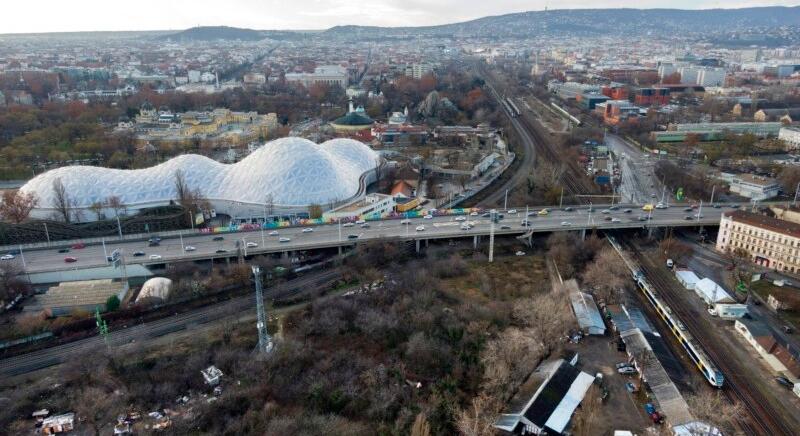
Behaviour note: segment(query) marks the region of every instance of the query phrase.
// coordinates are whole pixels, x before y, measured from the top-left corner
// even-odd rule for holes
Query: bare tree
[[[722,395],[721,391],[708,389],[705,389],[692,396],[687,397],[687,402],[694,415],[699,419],[716,427],[724,434],[733,434],[737,431],[736,423],[744,413],[744,409],[740,402],[732,402]],[[695,429],[694,435],[708,435],[717,434],[710,431],[705,431],[702,429]]]
[[[273,196],[270,192],[265,199],[265,204],[266,214],[269,216],[273,215],[274,211],[274,198]]]
[[[191,190],[187,183],[185,176],[182,170],[178,169],[175,173],[174,185],[178,203],[185,207],[188,200],[191,194]]]
[[[430,426],[423,411],[417,414],[414,422],[411,427],[410,436],[430,436]]]
[[[106,199],[106,203],[114,212],[116,216],[120,216],[120,212],[124,210],[125,206],[122,201],[120,197],[116,196],[111,196]]]
[[[614,250],[610,248],[604,248],[586,268],[583,273],[582,277],[584,282],[593,292],[596,297],[602,299],[611,304],[619,302],[619,291],[623,289],[629,282],[628,278],[629,274],[627,268]]]
[[[94,201],[89,207],[90,210],[95,214],[97,219],[100,220],[103,215],[103,211],[105,207],[106,206],[104,202],[100,201]]]
[[[591,436],[597,434],[597,426],[600,422],[601,405],[602,403],[599,386],[592,384],[581,402],[580,407],[576,412],[572,422],[575,436]]]
[[[30,216],[30,212],[38,205],[38,199],[34,193],[24,193],[18,190],[14,191],[9,190],[3,192],[2,199],[2,203],[0,203],[0,217],[11,222],[18,224],[25,221]]]
[[[483,393],[481,393],[473,399],[469,407],[459,413],[457,420],[457,427],[461,434],[465,436],[485,436],[494,435],[496,432],[492,425],[495,421],[497,412],[499,408],[497,400]]]
[[[66,190],[66,188],[60,178],[56,178],[53,182],[54,204],[58,218],[67,223],[71,223],[71,214],[73,206],[73,202]]]

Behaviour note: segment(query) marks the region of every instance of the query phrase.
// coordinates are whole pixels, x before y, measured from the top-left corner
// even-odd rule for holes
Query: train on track
[[[631,271],[633,279],[636,283],[638,288],[642,292],[672,333],[676,338],[705,379],[713,386],[721,388],[724,382],[724,376],[698,343],[687,330],[685,326],[658,294],[649,282],[639,266],[625,255],[620,245],[613,237],[609,236],[608,240],[617,251]]]
[[[521,114],[517,106],[513,101],[511,98],[506,97],[502,101],[502,103],[508,114],[512,117],[517,117]]]

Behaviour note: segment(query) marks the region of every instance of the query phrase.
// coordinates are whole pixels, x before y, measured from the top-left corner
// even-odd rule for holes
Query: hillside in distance
[[[249,29],[224,26],[202,26],[191,28],[175,33],[160,36],[160,39],[176,41],[199,41],[230,40],[255,41],[263,39],[264,35],[260,31]]]
[[[761,30],[800,25],[800,6],[790,7],[765,7],[730,9],[687,10],[673,9],[573,9],[524,12],[485,17],[469,21],[436,26],[387,28],[363,26],[337,26],[325,31],[332,36],[353,36],[361,38],[373,38],[425,36],[436,36],[529,37],[543,34],[552,36],[565,35],[591,36],[608,35],[688,35],[733,32],[755,32]]]

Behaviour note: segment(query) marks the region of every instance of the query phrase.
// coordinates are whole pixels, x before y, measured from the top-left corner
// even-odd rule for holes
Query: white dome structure
[[[223,164],[203,156],[190,154],[178,156],[154,167],[136,170],[122,170],[88,166],[61,167],[36,176],[21,188],[22,192],[34,193],[39,198],[38,211],[54,210],[56,206],[55,183],[59,178],[74,208],[87,208],[96,202],[103,202],[114,195],[128,208],[138,208],[166,204],[178,197],[175,185],[176,175],[180,170],[189,189],[196,189],[215,206],[225,210],[224,204],[264,205],[267,201],[277,208],[304,208],[311,204],[323,205],[352,198],[362,192],[362,176],[374,170],[379,165],[379,155],[363,143],[350,139],[335,139],[319,144],[297,137],[289,137],[270,141],[236,164]]]
[[[149,298],[158,298],[165,301],[167,299],[172,288],[172,280],[162,277],[155,277],[146,281],[143,285],[135,301],[138,303]]]

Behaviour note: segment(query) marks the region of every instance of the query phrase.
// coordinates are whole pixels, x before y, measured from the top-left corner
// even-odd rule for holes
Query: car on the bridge
[[[191,252],[196,250],[196,247],[189,245],[187,246],[185,246],[184,250],[187,251]]]
[[[632,213],[632,209],[628,208],[628,209],[623,210],[623,213]]]
[[[302,233],[309,233],[314,231],[314,229],[312,228],[304,228],[302,231]]]
[[[255,242],[247,242],[246,245],[247,248],[254,248],[258,247],[258,244]]]
[[[642,207],[642,210],[648,212],[653,210],[654,208],[653,204],[648,204],[650,203],[646,204]]]
[[[476,211],[471,212],[469,215],[472,216],[477,216],[480,214]]]
[[[684,212],[691,212],[694,210],[690,207],[686,207],[688,208],[684,208]]]
[[[487,212],[481,215],[484,218],[489,218],[491,217],[491,213],[489,212]]]
[[[82,249],[86,247],[87,246],[83,243],[76,243],[71,246],[72,249]]]
[[[721,206],[720,204],[715,204],[711,207],[718,209],[722,207]]]
[[[695,213],[694,218],[700,219],[704,218],[704,215],[700,214],[696,214]]]
[[[536,213],[540,216],[545,216],[549,214],[549,211],[547,209],[543,209]]]
[[[277,236],[279,234],[278,231],[274,230],[268,233],[269,236]]]
[[[356,239],[360,236],[356,234],[349,234],[348,237],[348,239]]]
[[[740,206],[737,204],[732,204],[728,206],[733,209],[738,209]]]
[[[611,216],[607,216],[603,218],[605,219],[603,220],[608,221],[612,221],[613,218]]]
[[[362,219],[360,219],[356,221],[355,224],[364,224],[366,221]]]
[[[64,258],[64,262],[68,263],[72,263],[77,262],[77,258],[70,256]]]
[[[516,214],[517,212],[517,210],[515,209],[511,209],[506,212],[509,214]]]
[[[416,227],[416,231],[423,231],[425,230],[425,226],[424,225],[420,225]]]
[[[604,209],[600,212],[603,214],[609,214],[612,212],[608,209]]]
[[[286,243],[291,241],[291,239],[287,237],[281,237],[280,239],[279,237],[279,242],[282,243]]]
[[[621,219],[615,217],[611,219],[612,224],[613,223],[617,223],[621,222]]]
[[[688,221],[690,221],[694,219],[692,216],[688,216],[687,214],[684,219]]]
[[[458,216],[453,219],[456,221],[466,221],[466,216]]]
[[[656,209],[665,209],[669,207],[665,204],[661,202],[658,202],[655,206]]]
[[[512,228],[508,225],[501,225],[500,228],[502,230],[508,230]]]
[[[521,225],[525,227],[528,227],[532,225],[531,221],[530,221],[526,219],[521,221]]]
[[[461,230],[470,230],[472,226],[469,223],[465,222],[461,224],[460,227]]]
[[[571,212],[575,209],[571,207],[566,207],[562,209],[564,210],[563,211],[567,212]]]
[[[217,249],[216,252],[218,254],[226,253],[228,251],[224,249]]]
[[[69,253],[70,251],[70,249],[68,248],[62,248],[58,250],[58,253]]]
[[[567,221],[563,221],[562,223],[561,221],[561,226],[568,227],[566,226],[571,226],[571,223]]]
[[[162,256],[157,254],[153,254],[149,256],[150,261],[151,260],[161,260],[162,258]]]
[[[369,228],[370,226],[370,224],[369,223],[365,223],[360,225],[361,228]]]
[[[141,251],[137,251],[133,253],[134,258],[135,257],[140,257],[145,256],[145,253]]]
[[[153,247],[160,246],[160,242],[156,241],[152,240],[154,241],[149,241],[148,244],[149,247]]]
[[[432,219],[433,217],[433,215],[429,214],[427,214],[423,216],[423,219]]]
[[[15,256],[11,254],[6,254],[2,256],[0,256],[0,260],[11,260],[15,258]]]
[[[409,219],[404,219],[400,221],[401,225],[407,225],[411,224],[411,220]]]
[[[224,239],[224,237],[222,236],[217,236],[213,238],[213,241],[223,241]]]
[[[613,205],[609,207],[609,210],[614,211],[619,210],[619,206],[617,205]]]
[[[347,223],[342,224],[342,227],[353,227],[354,225],[355,224],[351,222],[347,222]]]

